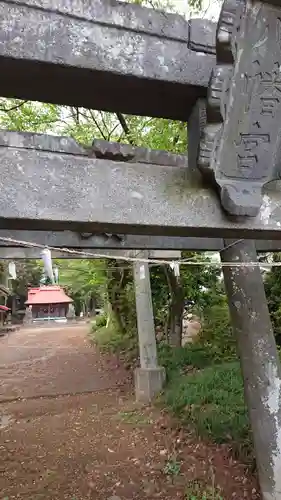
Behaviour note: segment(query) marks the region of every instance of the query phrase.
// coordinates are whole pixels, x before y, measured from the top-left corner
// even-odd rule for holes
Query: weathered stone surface
[[[235,58],[237,46],[236,47],[237,37],[240,33],[240,29],[242,17],[245,8],[246,2],[245,0],[225,0],[221,10],[216,33],[216,51],[217,59],[220,63],[227,64],[232,64]]]
[[[140,367],[144,369],[154,369],[158,367],[157,354],[154,319],[151,290],[149,266],[147,261],[143,262],[135,261],[133,265],[134,284],[135,290],[136,312],[138,333],[139,349]],[[136,250],[131,252],[131,256],[148,260],[149,256],[149,252],[147,250],[141,251]]]
[[[198,52],[200,52],[212,54],[216,55],[216,32],[215,28],[214,23],[206,19],[191,19],[189,22],[190,29],[189,34],[189,48]]]
[[[41,258],[41,254],[42,250],[41,248],[17,247],[0,247],[0,259],[5,260],[10,260],[12,259],[16,260],[29,259],[33,259],[37,260]],[[81,259],[82,257],[78,255],[71,255],[68,253],[57,251],[52,251],[52,257],[59,259]]]
[[[115,142],[111,142],[101,139],[94,139],[91,147],[85,147],[79,144],[71,137],[59,136],[27,132],[20,132],[4,130],[0,130],[0,147],[8,147],[22,149],[34,149],[53,152],[60,152],[68,154],[81,155],[91,157],[93,153],[96,158],[118,161],[130,161],[153,164],[186,167],[188,166],[187,155],[181,155],[162,150],[154,150],[142,147],[137,147],[127,144]]]
[[[206,126],[207,119],[206,114],[206,99],[199,99],[196,103],[189,118],[188,123],[188,139],[189,145],[192,145],[192,147],[188,147],[188,167],[191,172],[193,176],[200,180],[201,177],[199,172],[196,168],[200,166],[200,170],[202,171],[202,167],[199,163],[199,155],[202,150],[202,135]],[[201,161],[202,165],[205,165],[205,159],[203,154],[201,153],[203,160]],[[209,164],[209,157],[207,157],[207,168]],[[206,172],[202,172],[203,174]]]
[[[0,147],[8,147],[22,149],[34,149],[53,152],[62,152],[67,154],[80,155],[89,155],[87,149],[77,143],[73,138],[69,137],[39,134],[28,132],[17,132],[5,130],[0,130]]]
[[[81,234],[70,231],[61,231],[55,232],[38,230],[40,231],[31,231],[21,230],[17,231],[5,230],[0,230],[0,237],[27,242],[32,242],[36,244],[47,246],[88,249],[107,248],[124,248],[123,243],[125,236],[122,239],[114,237],[115,235],[111,237],[104,234],[93,235],[90,233],[81,233]],[[0,246],[17,246],[16,243],[8,243],[0,240]],[[150,237],[141,237],[145,239]]]
[[[276,6],[280,7],[280,0],[266,0],[265,3],[268,3],[274,6]]]
[[[0,246],[0,259],[40,259],[43,249],[39,247],[9,246]],[[88,259],[100,258],[97,256],[101,254],[104,256],[109,257],[134,257],[135,253],[126,249],[102,249],[76,248],[71,250],[85,252],[84,257]],[[149,251],[149,258],[159,260],[171,260],[180,259],[181,255],[181,251],[162,251],[162,253],[157,253],[153,250]],[[60,250],[52,250],[52,258],[69,259],[82,259],[81,255],[73,253],[67,252],[68,248],[65,247]],[[93,255],[88,255],[90,253]]]
[[[166,260],[176,260],[181,258],[181,251],[177,250],[172,251],[162,250],[152,250],[150,251],[149,252],[149,257],[153,259]]]
[[[23,247],[18,246],[16,247],[12,246],[10,247],[0,247],[0,259],[6,260],[17,259],[40,259],[42,252],[43,248]],[[119,257],[130,257],[130,253],[126,250],[116,249],[112,250],[106,249],[98,250],[93,248],[91,253],[99,255],[100,253],[109,258],[114,256]],[[81,255],[73,254],[66,252],[62,249],[61,251],[56,251],[52,250],[52,257],[60,259],[82,259]],[[90,249],[76,248],[76,250],[87,253]],[[94,256],[87,256],[85,253],[84,258],[99,258]]]
[[[262,499],[267,500],[281,500],[281,478],[280,474],[281,460],[280,428],[281,416],[281,371],[279,355],[277,350],[266,299],[263,280],[259,268],[251,265],[257,261],[254,241],[225,241],[226,248],[221,252],[222,263],[232,262],[233,266],[224,266],[223,270],[225,286],[233,328],[233,332],[236,337],[244,384],[244,392],[249,414]],[[238,267],[242,263],[247,263],[247,265]]]
[[[151,402],[156,395],[162,390],[166,379],[165,368],[161,367],[157,367],[155,368],[137,368],[135,371],[135,384],[136,400],[139,402],[147,403]]]
[[[104,2],[84,2],[80,0],[71,3],[66,0],[32,0],[9,2],[2,0],[0,4],[0,54],[1,68],[0,95],[73,105],[142,115],[157,116],[186,120],[196,98],[204,95],[215,59],[212,54],[198,54],[188,46],[190,26],[182,16],[163,13],[131,4]],[[193,40],[199,28],[203,51],[205,37],[207,46],[210,46],[211,25],[207,24],[207,34],[203,23],[197,22],[198,28],[192,28]]]
[[[12,231],[6,230],[0,230],[0,237],[27,242],[32,242],[36,244],[61,248],[64,247],[83,251],[92,252],[99,250],[102,252],[106,249],[125,249],[130,250],[134,249],[161,250],[189,250],[212,251],[220,251],[223,247],[223,240],[220,238],[204,238],[182,237],[149,236],[141,235],[123,235],[122,240],[111,238],[101,235],[94,235],[90,236],[86,239],[81,238],[78,233],[67,231],[60,231],[56,232],[46,231],[26,231],[16,230]],[[256,247],[259,252],[281,251],[281,242],[278,240],[256,240]],[[15,255],[19,246],[14,243],[5,242],[0,239],[0,258],[6,258],[9,254],[7,247],[11,248]],[[38,254],[29,253],[30,256]]]
[[[265,184],[280,177],[281,92],[281,80],[280,76],[281,58],[281,9],[265,3],[253,4],[236,0],[226,0],[222,9],[217,32],[217,67],[214,69],[210,85],[207,110],[208,122],[202,136],[198,165],[203,175],[211,173],[220,189],[220,196],[222,205],[226,211],[233,215],[244,216],[256,216],[262,204],[262,189]]]
[[[0,147],[1,172],[0,229],[69,230],[84,232],[99,232],[176,236],[242,237],[246,238],[275,239],[280,238],[281,226],[281,194],[279,189],[264,192],[261,210],[257,217],[240,221],[228,218],[222,211],[216,194],[190,179],[187,168],[183,167],[151,165],[152,164],[115,162],[77,155],[31,149],[8,147]]]
[[[171,153],[167,151],[157,150],[153,150],[148,148],[136,147],[126,144],[109,142],[101,139],[95,139],[93,142],[93,151],[96,157],[118,161],[129,161],[156,164],[164,166],[177,166],[186,167],[188,166],[187,155],[180,155]]]
[[[13,4],[22,5],[73,17],[86,21],[95,22],[101,25],[113,26],[123,28],[142,33],[149,33],[160,36],[164,35],[167,38],[183,40],[188,41],[188,24],[184,17],[177,14],[169,14],[156,10],[148,8],[144,8],[139,5],[111,0],[99,0],[91,1],[75,0],[70,2],[66,0],[14,0]]]
[[[162,389],[165,379],[165,369],[158,366],[156,341],[153,310],[149,269],[148,262],[139,262],[135,261],[133,265],[136,307],[137,322],[139,349],[140,368],[135,370],[135,389],[137,401],[150,402],[154,396],[158,392]],[[139,251],[137,250],[132,253],[139,258],[148,259],[149,255],[149,251]]]

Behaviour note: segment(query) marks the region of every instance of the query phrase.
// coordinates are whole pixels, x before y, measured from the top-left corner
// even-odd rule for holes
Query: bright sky
[[[203,17],[217,22],[219,15],[222,1],[218,0],[203,0],[203,4],[202,13],[198,14],[193,14],[195,13],[190,14],[190,12],[187,0],[173,0],[172,4],[173,3],[177,12],[187,17],[187,18],[194,17]]]

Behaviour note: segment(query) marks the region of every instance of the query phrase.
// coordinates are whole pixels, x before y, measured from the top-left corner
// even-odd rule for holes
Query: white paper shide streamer
[[[179,263],[177,262],[171,262],[170,265],[171,269],[173,270],[176,277],[179,277],[180,275],[180,270]]]
[[[59,280],[59,270],[57,266],[56,265],[53,269],[54,277],[55,279],[55,283],[58,284]]]
[[[49,278],[54,285],[55,282],[53,269],[52,262],[51,251],[47,248],[46,248],[42,250],[41,255],[43,262],[44,266],[44,270],[47,277],[49,277]]]
[[[9,275],[11,279],[15,280],[17,279],[16,270],[16,266],[14,262],[9,262],[8,267]]]

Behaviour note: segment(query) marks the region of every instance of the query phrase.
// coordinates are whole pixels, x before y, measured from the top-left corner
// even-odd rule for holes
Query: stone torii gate
[[[281,232],[281,192],[276,180],[280,177],[281,45],[281,11],[277,0],[266,3],[228,0],[224,2],[216,32],[212,24],[201,20],[187,22],[179,16],[161,13],[133,5],[96,1],[90,4],[79,0],[72,4],[65,0],[0,0],[0,60],[2,67],[0,86],[1,95],[143,115],[156,116],[189,121],[189,166],[138,162],[134,160],[101,159],[92,148],[83,148],[69,139],[35,135],[5,134],[1,137],[1,173],[0,228],[11,231],[73,231],[77,233],[104,233],[162,237],[218,238],[224,240],[225,249],[221,253],[225,282],[234,329],[238,342],[246,396],[251,422],[263,500],[281,500],[281,444],[280,437],[281,415],[281,373],[260,271],[254,264],[257,258],[254,240],[279,240]],[[154,330],[150,315],[143,331],[147,366],[138,374],[139,380],[161,383],[164,373],[155,375],[156,350],[148,332]],[[135,268],[136,283],[141,283],[136,300],[149,311],[147,273],[143,263],[138,262]]]

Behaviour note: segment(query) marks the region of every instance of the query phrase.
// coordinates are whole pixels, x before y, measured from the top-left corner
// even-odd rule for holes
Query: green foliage
[[[233,334],[229,316],[229,311],[226,296],[221,296],[218,302],[205,307],[203,315],[203,322],[200,334],[199,342],[206,348],[214,360],[215,361],[225,360],[230,360],[236,357],[236,340]]]
[[[118,413],[117,418],[128,424],[130,424],[136,426],[151,425],[152,421],[143,411],[142,413],[141,409],[133,409],[135,410],[126,411],[122,411]]]
[[[204,267],[201,265],[183,266],[180,268],[181,282],[184,292],[185,299],[192,300],[196,303],[196,307],[202,315],[205,308],[215,303],[219,300],[222,293],[221,287],[218,278],[220,272],[217,268],[209,266]],[[157,325],[163,326],[165,323],[169,300],[169,289],[165,272],[164,266],[152,266],[150,270],[152,297],[154,309],[154,315]],[[207,264],[210,260],[210,257],[198,252],[191,252],[184,251],[181,258],[192,261],[206,261]]]
[[[107,299],[109,303],[109,309],[110,315],[115,322],[119,331],[125,334],[128,331],[136,333],[136,316],[135,299],[133,281],[132,267],[129,263],[125,264],[119,261],[115,261],[114,259],[108,259],[106,263],[107,273]]]
[[[14,293],[23,296],[27,296],[28,287],[39,286],[43,271],[43,263],[39,260],[30,260],[25,259],[18,261],[16,266],[17,278],[16,280],[11,280],[10,285]]]
[[[163,328],[166,320],[167,313],[167,309],[169,297],[169,292],[168,285],[163,266],[152,266],[150,269],[150,276],[151,286],[152,298],[154,313],[155,323]]]
[[[102,327],[106,326],[107,320],[107,316],[103,314],[96,317],[95,321],[93,323],[92,327],[92,331],[95,331],[101,328]]]
[[[56,259],[55,262],[59,269],[59,284],[65,288],[74,301],[74,306],[77,314],[79,314],[83,309],[85,313],[90,312],[92,307],[103,304],[105,297],[105,288],[106,284],[105,265],[103,261],[98,259],[89,260],[85,259],[70,260],[62,259]]]
[[[223,497],[221,495],[221,489],[215,486],[214,481],[214,477],[212,486],[205,484],[201,481],[196,480],[190,481],[187,487],[185,494],[184,500],[223,500]]]
[[[173,414],[180,418],[185,425],[190,426],[203,438],[211,439],[218,443],[230,443],[235,454],[246,463],[253,464],[253,454],[251,437],[247,412],[245,407],[243,385],[239,362],[224,362],[223,355],[229,356],[231,350],[226,353],[218,355],[211,342],[199,343],[181,348],[172,348],[166,345],[159,345],[159,360],[161,365],[165,366],[167,373],[168,385],[162,396],[162,402]]]
[[[116,323],[112,322],[107,327],[103,326],[97,329],[93,328],[90,336],[91,341],[95,344],[102,350],[110,352],[117,352],[119,353],[123,351],[127,353],[131,351],[135,352],[137,344],[137,339],[134,332],[130,332],[124,333],[119,331]]]
[[[168,379],[172,379],[176,375],[184,373],[189,367],[199,369],[212,365],[213,359],[211,353],[202,346],[200,345],[190,345],[183,347],[173,347],[163,344],[158,347],[159,362],[161,366],[165,366]]]
[[[200,371],[183,376],[179,374],[174,376],[170,381],[164,396],[164,404],[187,425],[191,424],[200,436],[213,440],[218,443],[231,443],[235,452],[246,461],[252,462],[252,445],[248,417],[244,401],[243,386],[239,363],[234,362],[206,367]]]
[[[181,463],[177,460],[174,458],[172,458],[168,460],[165,465],[163,471],[164,474],[170,476],[176,476],[180,474],[181,467]]]
[[[186,299],[194,301],[199,310],[203,311],[205,307],[216,302],[221,292],[221,288],[218,279],[220,271],[217,267],[206,265],[206,267],[198,264],[198,266],[194,265],[190,266],[181,266],[181,276],[183,287],[184,285]],[[186,252],[182,252],[182,258],[191,261],[196,262],[200,261],[200,263],[204,262],[209,263],[211,259],[205,254],[197,252],[184,251]]]
[[[135,145],[181,153],[187,150],[187,136],[185,123],[158,118],[147,118],[129,115],[121,115],[126,124],[126,133],[121,125],[118,114],[73,107],[10,99],[0,98],[0,119],[1,127],[13,130],[56,134],[70,136],[83,145],[90,146],[94,138],[102,138],[106,140],[127,143]]]
[[[266,274],[265,281],[265,290],[267,298],[268,304],[269,309],[276,339],[279,345],[281,344],[281,304],[280,300],[281,294],[281,267],[274,266],[274,262],[280,262],[281,253],[274,253],[273,256],[273,266],[270,271]]]
[[[5,273],[7,269],[7,261],[2,260],[2,262],[0,259],[0,283],[3,284],[5,283]]]
[[[24,101],[17,99],[12,99],[0,98],[0,117],[1,127],[11,130],[47,133],[53,130],[57,126],[58,126],[62,119],[59,106],[55,105],[36,102]]]
[[[105,326],[99,328],[94,330],[93,334],[90,335],[91,340],[101,349],[106,351],[110,351],[114,352],[122,348],[124,339],[123,335],[111,324],[111,325],[106,328]]]
[[[130,129],[134,130],[133,139],[135,145],[147,147],[153,149],[160,149],[170,151],[176,153],[184,153],[187,149],[187,139],[186,124],[184,123],[163,119],[156,119],[152,118],[148,120],[144,121],[144,119],[140,117],[136,117],[126,116]]]
[[[216,491],[211,488],[207,488],[201,493],[192,493],[187,492],[185,498],[185,500],[223,500],[223,498],[220,493],[220,490]]]

